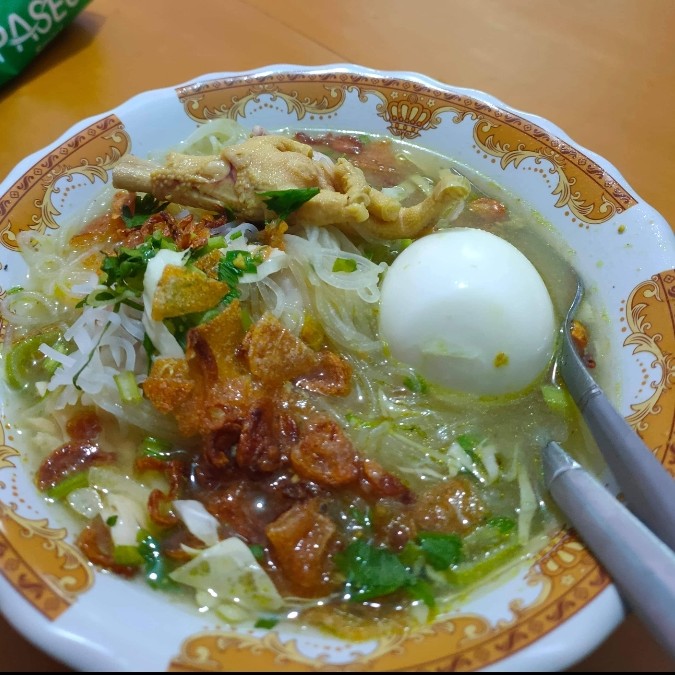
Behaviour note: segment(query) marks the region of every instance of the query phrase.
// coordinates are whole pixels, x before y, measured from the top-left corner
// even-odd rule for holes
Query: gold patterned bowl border
[[[527,158],[539,163],[546,160],[558,180],[551,193],[557,197],[555,207],[568,209],[578,220],[590,224],[603,223],[637,203],[636,199],[599,165],[579,150],[523,117],[472,97],[438,89],[414,81],[355,74],[313,74],[283,73],[279,74],[218,78],[178,88],[178,95],[190,117],[199,122],[222,116],[235,120],[246,116],[246,105],[252,102],[259,103],[263,95],[284,101],[289,113],[295,113],[299,121],[306,116],[330,116],[344,105],[348,92],[356,90],[360,102],[365,103],[369,94],[378,97],[377,114],[386,121],[391,135],[405,139],[415,139],[427,130],[436,128],[441,122],[443,113],[454,114],[453,122],[458,123],[469,117],[474,120],[473,136],[477,147],[485,153],[498,159],[503,169],[512,164],[516,167]]]
[[[123,131],[121,123],[115,115],[109,115],[82,130],[40,159],[21,176],[7,192],[0,197],[0,243],[9,250],[17,250],[16,237],[19,232],[30,229],[40,233],[58,227],[56,219],[60,214],[52,199],[59,189],[55,184],[60,178],[72,182],[75,175],[82,175],[93,183],[96,178],[108,181],[108,170],[131,147],[128,135]]]
[[[269,76],[220,78],[176,89],[187,115],[198,122],[218,116],[244,117],[246,104],[265,94],[282,99],[298,120],[308,115],[329,115],[344,104],[348,91],[356,91],[361,102],[371,93],[381,99],[376,111],[395,136],[410,139],[441,124],[441,113],[452,113],[455,124],[466,118],[474,120],[473,141],[485,152],[499,158],[502,169],[528,157],[551,162],[558,177],[556,206],[567,206],[586,223],[599,223],[637,203],[632,196],[591,159],[524,118],[478,100],[407,81],[349,74],[313,75],[282,74]],[[539,639],[593,600],[610,583],[605,573],[572,532],[560,532],[536,558],[525,579],[539,589],[536,600],[527,606],[515,598],[511,604],[513,620],[492,625],[483,615],[464,615],[431,626],[417,634],[380,641],[372,652],[342,667],[304,654],[295,640],[283,642],[273,630],[262,639],[221,631],[201,633],[187,638],[168,668],[175,671],[203,670],[433,670],[468,671],[480,669],[516,652]],[[78,132],[31,166],[0,198],[0,241],[5,248],[16,252],[16,235],[23,230],[43,231],[57,227],[56,180],[81,174],[93,183],[96,177],[108,182],[108,169],[131,148],[131,141],[116,114],[109,114]],[[75,548],[66,543],[67,530],[49,528],[45,519],[30,519],[18,514],[17,504],[0,502],[0,571],[26,600],[51,620],[59,616],[78,595],[94,585],[90,566]],[[633,405],[629,421],[671,472],[675,473],[673,366],[671,357],[675,350],[675,270],[669,270],[637,285],[621,307],[626,346],[650,355],[662,374],[659,381],[650,383],[644,401]],[[6,470],[16,470],[13,460],[20,452],[6,444],[0,445],[0,487]]]
[[[632,413],[627,417],[627,421],[636,430],[666,468],[675,477],[675,388],[675,341],[673,337],[675,322],[675,270],[670,270],[653,276],[635,287],[622,308],[622,322],[626,322],[622,330],[626,335],[623,345],[632,347],[634,354],[646,354],[653,365],[658,367],[660,374],[659,380],[650,382],[645,370],[640,393],[645,390],[645,400],[631,406]]]
[[[54,620],[64,612],[74,601],[76,596],[93,586],[94,577],[91,566],[78,549],[66,542],[67,530],[63,528],[55,529],[49,527],[47,518],[32,519],[19,515],[17,504],[0,501],[0,572],[25,599],[29,603],[49,619]],[[20,455],[19,451],[4,443],[4,428],[0,433],[0,470],[0,484],[4,489],[5,471],[15,469],[14,458]],[[14,488],[15,497],[19,497],[18,489]]]
[[[523,608],[516,599],[511,606],[514,619],[494,626],[484,617],[477,615],[464,615],[433,625],[409,636],[380,639],[374,650],[366,655],[358,655],[345,666],[337,666],[320,658],[305,656],[295,640],[281,641],[276,633],[271,632],[261,638],[221,632],[209,632],[193,636],[184,643],[180,653],[170,664],[169,671],[292,671],[297,672],[313,670],[328,671],[475,671],[514,653],[538,639],[575,613],[608,585],[609,579],[591,555],[571,532],[562,532],[546,547],[528,573],[527,580],[530,585],[542,587],[539,596],[532,605]]]
[[[93,183],[95,179],[108,180],[108,169],[130,148],[130,141],[116,115],[108,115],[73,135],[29,167],[0,198],[0,244],[11,251],[17,251],[16,237],[20,231],[31,230],[41,233],[58,227],[56,219],[60,214],[53,201],[61,189],[55,184],[62,179],[71,184],[76,175],[81,175]],[[66,543],[67,529],[51,529],[46,518],[29,518],[19,514],[17,503],[0,502],[0,572],[26,600],[49,619],[54,620],[73,603],[77,595],[92,587],[94,578],[91,566],[78,549]],[[4,428],[0,450],[0,469],[16,469],[12,458],[21,453],[4,442]],[[5,334],[4,322],[0,321],[0,338]],[[5,297],[6,289],[0,289],[0,297]]]

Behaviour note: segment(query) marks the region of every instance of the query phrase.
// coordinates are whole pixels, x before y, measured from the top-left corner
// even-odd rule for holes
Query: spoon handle
[[[612,405],[605,394],[585,368],[570,338],[563,339],[561,359],[561,373],[571,394],[582,414],[629,507],[658,537],[675,551],[675,480],[631,427]]]
[[[586,544],[608,572],[623,598],[668,653],[675,659],[675,554],[593,477],[577,463],[556,442],[550,442],[543,450],[544,471],[547,485],[555,501],[568,518]]]

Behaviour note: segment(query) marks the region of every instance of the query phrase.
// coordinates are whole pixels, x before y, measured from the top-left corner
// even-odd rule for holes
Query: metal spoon
[[[671,656],[675,656],[675,554],[590,474],[576,462],[556,442],[550,442],[543,450],[543,462],[546,484],[555,500],[590,549],[607,570],[624,600]]]
[[[584,365],[571,336],[571,324],[583,297],[584,289],[582,282],[575,270],[565,263],[568,269],[567,273],[576,276],[576,289],[563,323],[561,346],[557,363],[560,373],[585,420],[630,509],[666,544],[675,551],[675,481],[637,434],[616,410]]]

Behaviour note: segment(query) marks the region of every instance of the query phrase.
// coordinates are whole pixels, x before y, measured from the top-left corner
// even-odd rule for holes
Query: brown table
[[[207,72],[243,70],[275,63],[318,64],[350,62],[381,69],[417,71],[454,85],[484,90],[516,108],[541,115],[555,123],[579,143],[612,161],[634,190],[675,226],[675,42],[675,2],[668,0],[432,0],[417,3],[394,0],[205,0],[193,3],[175,0],[95,0],[21,75],[0,90],[0,176],[4,176],[20,159],[46,145],[79,120],[106,111],[145,89],[172,86]],[[571,672],[673,672],[675,665],[631,615],[597,651],[572,668]],[[0,671],[65,671],[69,669],[40,652],[0,618]]]

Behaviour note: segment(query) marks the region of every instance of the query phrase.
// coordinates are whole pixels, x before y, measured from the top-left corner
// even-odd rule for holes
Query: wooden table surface
[[[218,71],[238,71],[280,62],[311,65],[348,62],[381,69],[417,71],[450,84],[487,91],[515,108],[541,115],[559,126],[580,144],[600,154],[616,166],[633,189],[675,226],[675,6],[674,0],[426,0],[418,3],[401,0],[205,0],[193,3],[175,0],[94,0],[21,74],[0,89],[0,177],[4,177],[19,160],[49,143],[79,120],[105,111],[146,89],[172,86],[202,74]],[[675,665],[631,615],[594,653],[569,670],[573,672],[673,672]],[[65,672],[69,670],[19,636],[5,620],[0,620],[0,671]]]

